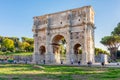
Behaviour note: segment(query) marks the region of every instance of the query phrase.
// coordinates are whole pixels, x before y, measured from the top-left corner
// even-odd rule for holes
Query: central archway
[[[64,36],[61,35],[57,35],[53,37],[55,38],[52,39],[52,47],[55,61],[54,59],[54,61],[57,63],[65,62],[66,60],[66,41],[64,37]]]

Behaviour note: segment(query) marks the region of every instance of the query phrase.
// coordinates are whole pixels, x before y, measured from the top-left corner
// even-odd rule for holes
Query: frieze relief
[[[84,39],[83,33],[81,32],[75,32],[71,33],[71,39]]]
[[[85,23],[87,15],[87,14],[85,10],[83,9],[84,10],[79,9],[81,10],[75,10],[69,11],[69,14],[68,12],[64,12],[58,13],[51,15],[46,15],[38,17],[34,17],[34,25],[36,26],[45,25],[49,23],[49,26],[52,27],[53,26],[58,27],[64,25],[70,24],[70,20],[74,20],[73,21],[75,20],[80,21],[84,21]],[[93,20],[94,16],[92,13],[91,19]],[[72,14],[71,16],[69,15]]]
[[[50,19],[49,22],[51,27],[54,26],[59,27],[59,25],[63,25],[68,23],[68,19],[67,21],[68,18],[67,13],[63,13],[65,14],[58,14],[52,15],[48,18]]]
[[[77,19],[78,19],[79,16],[81,19],[82,19],[86,17],[86,12],[83,10],[75,10],[73,11],[72,12],[72,20]]]
[[[42,42],[46,41],[46,36],[40,36],[39,35],[38,40]]]
[[[66,30],[68,29],[63,28],[65,29],[62,28],[60,29],[51,29],[50,32],[51,34],[58,33],[63,33],[67,34]]]

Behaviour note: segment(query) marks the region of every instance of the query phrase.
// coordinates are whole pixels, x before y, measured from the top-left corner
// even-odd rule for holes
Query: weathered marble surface
[[[42,63],[40,62],[44,59],[46,62],[47,63],[60,63],[59,56],[59,54],[55,54],[54,47],[52,44],[52,43],[56,43],[61,39],[59,38],[64,37],[67,43],[66,46],[66,64],[69,64],[71,60],[71,59],[75,60],[74,46],[77,44],[80,44],[82,49],[82,58],[81,63],[83,64],[87,64],[88,61],[92,61],[94,64],[94,27],[94,11],[92,7],[90,6],[85,6],[85,7],[69,10],[64,11],[51,14],[47,14],[42,16],[36,16],[32,19],[34,19],[33,29],[32,30],[34,34],[33,33],[34,39],[34,49],[33,58],[33,62]],[[40,47],[43,46],[45,47],[45,50],[44,55],[41,54]],[[56,37],[56,40],[52,40],[55,39]]]

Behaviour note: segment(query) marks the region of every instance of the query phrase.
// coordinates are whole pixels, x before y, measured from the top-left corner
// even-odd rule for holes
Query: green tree
[[[111,58],[112,60],[116,60],[117,56],[117,51],[120,45],[120,36],[115,35],[113,36],[106,36],[102,38],[100,42],[107,47],[110,52]]]
[[[34,48],[34,42],[33,38],[22,37],[22,42],[26,42],[30,44],[29,48],[29,52],[32,52]]]
[[[6,38],[3,40],[3,44],[2,44],[5,48],[5,49],[10,51],[14,51],[14,41],[10,39]]]
[[[27,42],[23,42],[21,45],[21,49],[25,51],[26,52],[28,52],[30,49],[30,44]]]
[[[17,48],[19,47],[19,41],[20,43],[19,38],[15,37],[10,37],[8,38],[14,41],[14,45],[16,49]]]
[[[60,52],[61,60],[64,60],[66,55],[66,46],[65,48],[66,42],[64,38],[62,38],[59,43]]]
[[[113,29],[115,30],[110,33],[113,35],[119,35],[120,37],[120,23],[119,23],[116,25],[118,26]]]
[[[110,54],[106,51],[100,48],[95,48],[95,55],[101,54],[105,54],[109,55]]]
[[[28,42],[30,44],[34,44],[34,42],[33,38],[22,37],[22,42]]]
[[[116,35],[120,37],[120,21],[111,33],[113,36],[117,36]],[[119,45],[120,47],[120,43],[116,45],[118,46],[116,49],[117,49],[116,53],[117,53],[118,50]],[[118,39],[118,43],[119,41],[120,39]],[[116,54],[116,55],[117,55],[117,54]]]
[[[0,36],[0,50],[2,50],[2,45],[4,37]]]
[[[4,37],[2,36],[0,36],[0,45],[3,41]]]
[[[23,40],[21,42],[20,39],[16,37],[6,37],[0,36],[0,50],[5,52],[6,51],[8,50],[13,51],[20,52],[27,51],[32,52],[34,48],[33,44],[34,46],[34,40],[31,38],[24,37],[20,38]],[[14,44],[7,45],[10,39],[11,40],[12,40]],[[11,48],[7,46],[12,46],[11,45],[15,46],[13,48],[11,47]],[[25,47],[28,45],[29,45],[29,47]],[[26,46],[24,45],[26,44]],[[7,40],[6,41],[6,39],[7,39]],[[8,39],[9,39],[9,40],[8,41]],[[26,43],[26,42],[27,42],[28,43]]]

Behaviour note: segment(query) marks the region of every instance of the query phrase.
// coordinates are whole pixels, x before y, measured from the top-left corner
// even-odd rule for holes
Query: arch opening
[[[74,59],[76,63],[77,63],[77,62],[82,60],[82,48],[80,44],[75,44],[74,47]]]
[[[46,50],[45,46],[40,46],[39,51],[40,57],[40,61],[42,64],[45,59],[45,56]]]
[[[53,39],[52,42],[53,54],[54,54],[55,62],[58,63],[65,62],[66,60],[66,41],[64,37],[65,36],[60,35],[56,35]]]

